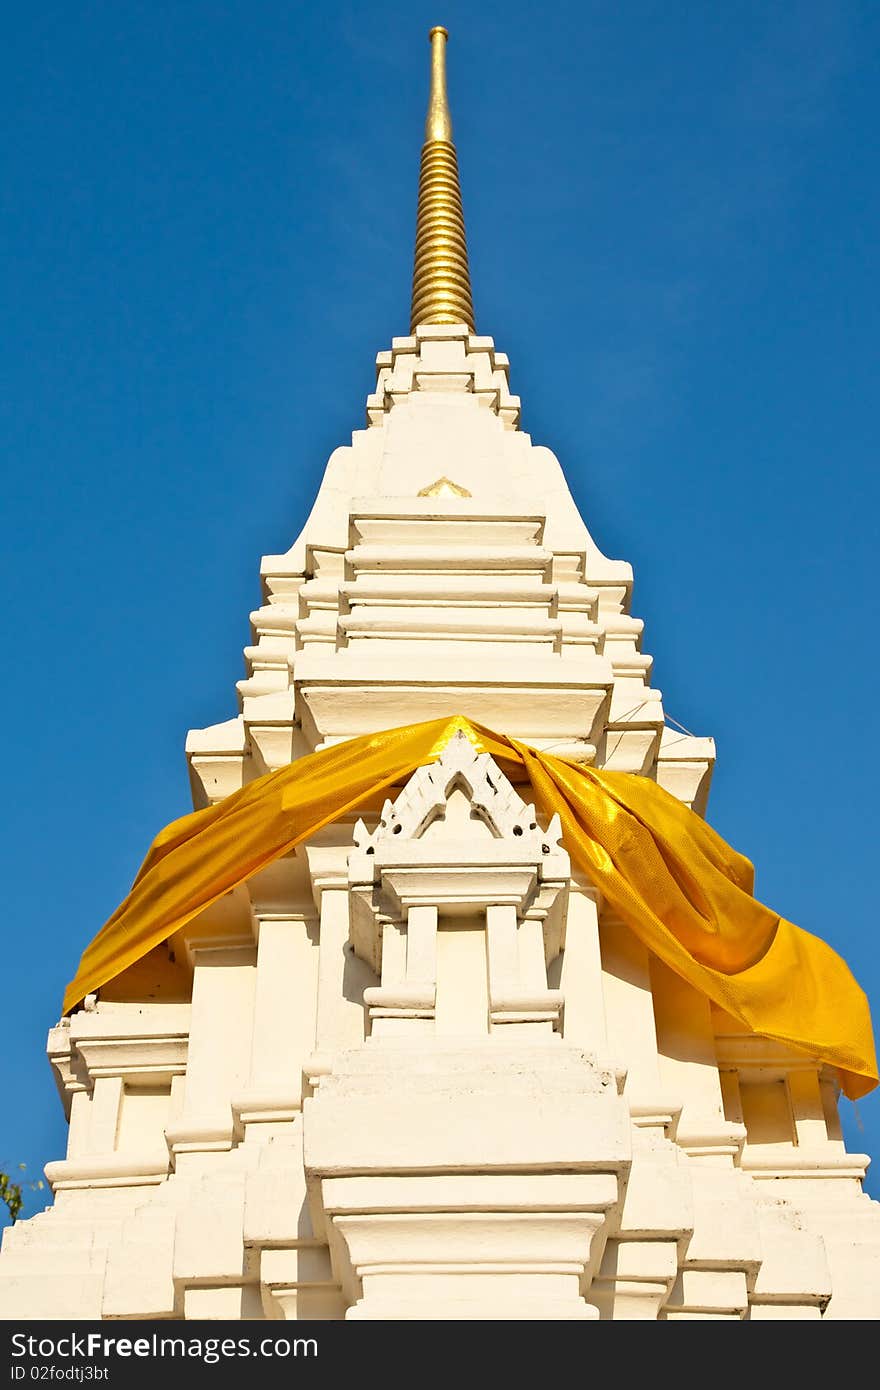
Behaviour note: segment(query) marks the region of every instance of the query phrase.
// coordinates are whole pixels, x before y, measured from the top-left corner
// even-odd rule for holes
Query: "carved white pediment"
[[[386,799],[377,828],[371,833],[361,819],[354,828],[354,841],[360,854],[373,855],[408,842],[422,840],[438,821],[447,821],[447,811],[454,793],[459,789],[464,792],[470,807],[470,818],[485,826],[494,840],[510,840],[517,850],[517,858],[541,858],[560,853],[561,827],[558,815],[554,815],[546,831],[539,826],[533,805],[524,802],[489,753],[480,753],[460,729],[449,741],[438,761],[417,769],[394,802]],[[450,817],[448,838],[461,839],[461,827],[454,828]]]
[[[430,910],[436,925],[437,915],[473,914],[480,921],[494,908],[510,908],[514,922],[530,915],[548,924],[547,951],[549,960],[560,949],[562,912],[550,909],[564,904],[570,872],[569,857],[561,845],[561,822],[556,814],[543,830],[532,804],[526,804],[489,753],[479,752],[463,732],[456,732],[437,761],[417,769],[394,801],[386,800],[377,826],[371,832],[361,819],[354,828],[355,846],[349,855],[349,881],[351,892],[351,933],[356,952],[379,973],[382,968],[383,923],[395,923],[408,932],[410,909]]]

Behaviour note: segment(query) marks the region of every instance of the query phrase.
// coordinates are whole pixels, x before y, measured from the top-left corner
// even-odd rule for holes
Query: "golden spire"
[[[474,322],[464,223],[456,153],[452,138],[452,125],[446,93],[445,48],[448,35],[444,26],[434,26],[429,35],[432,48],[430,95],[421,160],[411,314],[411,333],[419,323],[465,323],[473,332]]]

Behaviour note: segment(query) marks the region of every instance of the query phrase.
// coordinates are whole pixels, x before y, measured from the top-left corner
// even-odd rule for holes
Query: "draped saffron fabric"
[[[251,782],[216,805],[175,820],[156,837],[128,895],[87,948],[63,1001],[65,1012],[124,971],[226,893],[346,812],[380,806],[387,789],[404,781],[417,767],[435,760],[458,728],[520,782],[526,773],[537,805],[548,815],[559,813],[566,847],[574,864],[598,887],[607,902],[653,954],[752,1031],[801,1049],[836,1067],[844,1093],[854,1100],[877,1085],[878,1073],[868,1001],[842,958],[820,939],[778,916],[752,896],[753,867],[690,809],[651,780],[632,774],[593,769],[544,753],[457,715],[364,736],[310,755]]]

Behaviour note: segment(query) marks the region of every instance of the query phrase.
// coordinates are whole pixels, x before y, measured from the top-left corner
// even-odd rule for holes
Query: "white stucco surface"
[[[47,1167],[55,1205],[5,1231],[0,1262],[0,1309],[4,1318],[537,1319],[871,1319],[880,1317],[880,1206],[862,1192],[867,1157],[845,1151],[833,1077],[817,1060],[746,1033],[649,954],[570,865],[557,823],[543,824],[491,760],[457,737],[439,762],[393,790],[381,818],[341,819],[205,913],[172,941],[180,985],[157,995],[146,968],[123,977],[51,1029],[48,1053],[70,1121],[68,1153]],[[599,552],[573,502],[558,460],[519,429],[519,400],[509,393],[507,358],[487,339],[456,325],[424,327],[380,355],[365,428],[332,455],[311,515],[286,554],[265,557],[235,717],[186,739],[195,806],[207,806],[267,770],[361,733],[457,712],[574,759],[651,776],[702,815],[714,760],[713,742],[669,729],[631,604],[631,567]]]

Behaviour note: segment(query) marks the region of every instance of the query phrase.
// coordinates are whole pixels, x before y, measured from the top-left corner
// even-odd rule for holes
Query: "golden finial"
[[[431,87],[425,129],[425,141],[442,140],[452,143],[452,123],[448,103],[446,83],[445,54],[448,32],[443,26],[436,26],[430,30],[429,39],[432,48],[431,61]]]
[[[411,316],[411,332],[421,323],[465,323],[473,332],[474,322],[462,204],[455,147],[452,141],[452,126],[446,91],[445,50],[448,34],[443,26],[434,26],[429,35],[432,50],[430,95],[421,160]]]

